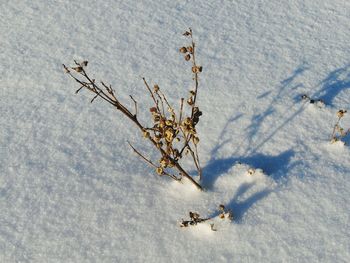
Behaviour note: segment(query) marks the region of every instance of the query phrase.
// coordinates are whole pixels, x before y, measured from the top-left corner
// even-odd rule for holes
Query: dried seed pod
[[[304,93],[301,97],[302,100],[305,100],[310,98],[305,94]]]
[[[164,128],[165,124],[165,123],[164,119],[160,119],[159,127],[162,128]]]
[[[189,214],[190,218],[194,220],[201,218],[199,217],[201,216],[197,213],[195,212],[191,212],[190,210]]]
[[[143,134],[144,139],[145,138],[149,138],[150,137],[150,133],[148,131],[144,131]]]
[[[81,64],[82,67],[86,67],[88,65],[88,61],[83,61]]]
[[[173,126],[173,122],[170,120],[166,120],[165,122],[167,126]]]
[[[174,149],[173,152],[174,160],[178,160],[178,158],[181,158],[180,154],[178,149]]]
[[[76,67],[72,67],[72,69],[79,73],[83,71],[83,68],[80,66]]]
[[[169,162],[169,160],[165,158],[163,158],[160,160],[160,164],[162,168],[166,168],[168,166]]]
[[[154,92],[158,92],[160,88],[159,87],[156,83],[154,86]]]
[[[167,142],[171,142],[173,140],[174,136],[174,131],[170,128],[171,129],[166,129],[164,136],[165,134],[165,138]]]
[[[191,56],[192,55],[188,54],[184,57],[186,61],[189,61],[191,58]]]
[[[251,168],[248,169],[248,174],[251,175],[253,175],[255,173],[255,169]]]
[[[148,110],[151,110],[149,111],[153,113],[157,112],[157,108],[156,107],[152,107]]]
[[[184,124],[187,125],[191,125],[192,123],[192,121],[190,117],[188,117],[184,120]]]
[[[193,96],[195,95],[195,91],[194,90],[190,90],[190,95]]]
[[[195,73],[197,73],[202,72],[203,67],[201,66],[193,66],[192,68],[192,72]]]
[[[345,110],[340,110],[337,112],[337,116],[340,118],[342,118],[347,111]]]
[[[159,167],[156,168],[156,173],[160,175],[164,174],[163,173],[163,168]]]
[[[155,122],[159,122],[160,118],[159,114],[153,114],[153,121]]]
[[[179,51],[181,52],[179,53],[186,53],[187,52],[187,48],[185,47],[181,47]]]
[[[199,138],[197,137],[193,137],[193,142],[196,146],[199,142]]]
[[[187,102],[191,107],[194,103],[192,97],[188,99]]]
[[[196,130],[194,128],[190,128],[189,133],[193,135],[196,135]]]
[[[192,34],[190,32],[186,31],[186,32],[182,34],[185,36],[190,36]]]
[[[222,211],[226,210],[225,209],[225,206],[222,204],[219,205],[219,210]]]
[[[193,53],[193,48],[194,47],[190,46],[188,48],[187,46],[187,50],[189,53]]]

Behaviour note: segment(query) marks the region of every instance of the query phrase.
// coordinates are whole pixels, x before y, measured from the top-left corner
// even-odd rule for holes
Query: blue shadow
[[[314,94],[314,96],[325,101],[326,104],[329,105],[333,106],[333,102],[335,98],[336,97],[344,90],[350,88],[350,64],[347,64],[347,65],[341,68],[339,68],[329,73],[327,77],[323,80],[321,81],[320,86],[321,84],[321,89]]]
[[[255,154],[250,156],[244,157],[232,157],[220,159],[211,160],[202,170],[203,174],[203,178],[202,183],[205,188],[210,189],[212,188],[219,176],[227,172],[234,164],[239,163],[243,163],[253,167],[262,169],[267,175],[271,176],[274,180],[278,181],[282,178],[281,171],[286,170],[289,166],[292,158],[296,153],[291,149],[278,154],[280,155],[273,156],[262,154]]]

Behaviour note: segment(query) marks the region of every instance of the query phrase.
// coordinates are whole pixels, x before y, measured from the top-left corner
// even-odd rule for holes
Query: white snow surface
[[[337,111],[350,108],[350,2],[342,0],[179,1],[175,0],[147,1],[86,0],[82,1],[45,0],[17,1],[0,0],[0,262],[350,262],[350,182],[350,146],[329,143]],[[89,61],[88,72],[97,79],[112,84],[121,100],[133,108],[129,93],[138,101],[142,118],[146,116],[152,100],[147,96],[141,77],[159,85],[173,103],[178,103],[181,96],[186,96],[192,84],[189,64],[184,61],[177,49],[188,42],[181,34],[191,26],[198,47],[197,60],[204,70],[200,77],[199,106],[204,113],[198,125],[200,137],[199,152],[204,172],[203,184],[207,190],[202,193],[189,184],[181,184],[159,176],[133,153],[126,139],[155,160],[159,157],[147,142],[141,138],[139,130],[111,106],[98,99],[91,104],[92,95],[85,91],[75,96],[76,83],[63,72],[62,63],[73,66],[73,59]],[[233,210],[234,222],[220,221],[213,232],[207,224],[186,228],[179,228],[180,219],[188,219],[188,211],[194,211],[205,217],[213,214],[221,203]],[[300,99],[302,94],[325,101],[326,106],[321,108]],[[345,128],[350,128],[350,115],[341,122]],[[250,167],[260,169],[253,176],[246,173]]]

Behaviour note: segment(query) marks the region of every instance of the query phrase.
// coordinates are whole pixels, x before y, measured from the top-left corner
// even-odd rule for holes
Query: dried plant
[[[232,212],[228,209],[226,209],[224,205],[221,204],[219,207],[219,213],[217,213],[213,216],[205,218],[201,218],[199,214],[195,212],[189,212],[189,214],[190,220],[182,220],[180,224],[180,227],[185,227],[194,226],[200,223],[201,223],[212,220],[217,217],[221,219],[226,219],[233,220],[233,216]],[[210,226],[211,226],[211,230],[216,231],[216,230],[214,227],[214,223],[211,223]]]
[[[196,58],[196,47],[191,28],[182,35],[190,39],[190,45],[181,47],[179,51],[184,55],[184,60],[191,62],[191,69],[194,83],[194,87],[189,91],[189,95],[187,99],[181,98],[179,110],[176,112],[175,108],[171,105],[165,95],[156,83],[152,89],[144,77],[143,80],[146,89],[153,102],[153,106],[150,109],[151,121],[146,124],[142,124],[138,117],[138,102],[130,95],[134,108],[133,112],[124,105],[119,99],[111,85],[107,85],[103,82],[99,83],[89,76],[86,70],[88,63],[87,61],[80,62],[74,61],[76,66],[72,67],[63,66],[66,73],[78,83],[80,87],[76,92],[77,93],[85,89],[95,94],[91,101],[92,102],[99,98],[110,104],[120,111],[133,123],[139,128],[143,137],[149,141],[160,154],[160,159],[156,162],[152,161],[138,150],[129,142],[130,146],[139,157],[155,169],[156,173],[161,176],[167,176],[173,180],[180,181],[185,177],[199,189],[202,190],[201,185],[184,170],[180,163],[181,159],[190,154],[197,171],[200,182],[202,175],[197,146],[199,142],[199,137],[196,130],[196,127],[202,114],[197,105],[197,101],[199,84],[199,75],[202,71],[202,67],[197,65]],[[177,176],[172,172],[177,169]]]
[[[346,110],[339,110],[337,113],[338,120],[334,126],[331,138],[331,143],[335,143],[335,142],[339,141],[350,133],[350,127],[349,129],[345,131],[343,127],[341,127],[340,122],[341,120],[347,112]]]
[[[325,107],[325,103],[324,100],[320,99],[314,99],[309,97],[308,95],[304,94],[302,96],[301,94],[301,99],[317,106],[320,108],[321,108]]]

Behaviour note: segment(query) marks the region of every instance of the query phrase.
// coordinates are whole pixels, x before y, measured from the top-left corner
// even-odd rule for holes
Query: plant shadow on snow
[[[272,191],[271,189],[264,189],[254,193],[247,198],[241,201],[241,197],[245,195],[245,193],[249,191],[256,183],[254,182],[250,182],[252,183],[245,183],[241,184],[234,195],[231,199],[229,203],[224,206],[230,211],[232,211],[234,220],[237,223],[241,223],[242,219],[244,215],[255,203],[269,195]],[[214,217],[219,216],[217,212],[213,213],[208,217]]]
[[[322,99],[327,105],[334,106],[333,103],[334,100],[342,91],[346,89],[350,89],[350,64],[348,64],[343,67],[337,69],[329,73],[327,77],[323,80],[321,81],[319,85],[321,86],[320,90],[315,93],[314,96],[315,98]]]
[[[273,97],[266,109],[259,113],[252,116],[251,123],[247,128],[244,128],[248,142],[245,153],[242,155],[238,153],[238,151],[233,152],[232,156],[224,159],[216,159],[217,154],[225,145],[232,141],[231,137],[223,140],[223,142],[219,143],[212,149],[210,159],[208,163],[203,169],[203,183],[205,187],[210,188],[213,186],[217,178],[222,174],[228,171],[234,164],[239,162],[247,164],[256,168],[261,168],[266,173],[273,177],[273,179],[278,180],[281,178],[280,171],[285,170],[294,154],[292,149],[283,152],[276,156],[265,155],[257,151],[279,131],[288,123],[300,113],[302,109],[289,115],[282,113],[283,117],[276,115],[277,121],[269,120],[270,123],[278,123],[269,129],[269,132],[256,142],[253,142],[253,138],[257,136],[266,118],[276,112],[274,105],[284,98],[284,96],[290,97],[291,90],[294,90],[303,85],[295,81],[296,78],[305,72],[308,68],[307,63],[303,62],[288,77],[281,81],[276,94],[271,94],[271,91],[266,92],[259,96],[258,99],[264,98],[268,95]],[[224,126],[218,138],[224,138],[228,131],[231,124],[241,118],[244,114],[238,114],[229,119]],[[280,118],[282,121],[280,124],[277,122]],[[237,149],[241,148],[241,144],[237,146]]]
[[[271,193],[272,190],[268,189],[266,189],[256,192],[249,197],[242,201],[240,201],[240,197],[244,195],[249,189],[253,187],[255,183],[243,183],[237,190],[234,196],[231,200],[229,204],[228,203],[227,208],[233,211],[233,215],[236,222],[240,222],[242,219],[244,215],[249,209],[252,205],[253,205],[258,201],[264,198]]]
[[[265,99],[273,95],[273,97],[266,109],[253,115],[251,119],[251,123],[245,129],[247,144],[245,152],[241,154],[238,152],[244,142],[243,141],[237,146],[237,150],[233,152],[231,157],[217,159],[216,157],[219,150],[232,141],[231,135],[215,146],[211,152],[211,156],[209,161],[203,169],[203,186],[208,189],[212,189],[216,181],[221,175],[226,173],[237,163],[247,164],[252,167],[261,169],[276,182],[282,182],[288,170],[298,163],[296,162],[291,163],[292,157],[296,154],[292,148],[281,152],[277,155],[270,155],[259,152],[259,149],[297,116],[303,109],[301,106],[297,111],[290,113],[289,109],[281,114],[276,108],[276,104],[286,100],[290,105],[298,103],[289,99],[299,87],[303,87],[303,84],[298,82],[297,78],[305,72],[308,68],[307,63],[302,63],[286,78],[279,83],[276,92],[270,91],[264,93],[258,96],[257,99]],[[240,222],[244,215],[255,203],[269,195],[272,190],[268,188],[262,189],[252,194],[245,199],[241,198],[255,185],[254,181],[249,183],[244,183],[238,187],[237,191],[226,206],[233,211],[234,215],[235,221]],[[244,114],[239,114],[230,118],[224,126],[218,138],[224,138],[228,133],[229,126],[234,122],[241,118]],[[262,135],[259,135],[265,121],[275,124],[269,130]],[[270,120],[271,117],[278,120]],[[257,136],[259,140],[254,140]]]
[[[238,163],[243,163],[255,168],[259,168],[263,170],[267,174],[272,177],[275,181],[279,181],[285,173],[282,173],[289,167],[291,158],[294,156],[295,152],[291,149],[278,154],[280,155],[272,156],[259,153],[250,156],[242,157],[232,157],[220,159],[213,160],[208,163],[203,169],[203,184],[207,189],[211,189],[215,183],[219,176],[225,173],[234,165]]]
[[[304,73],[309,68],[306,62],[303,62],[292,72],[290,76],[281,81],[278,86],[277,92],[274,93],[270,91],[268,93],[269,96],[272,96],[272,99],[268,105],[265,110],[260,111],[251,117],[251,124],[246,128],[248,141],[248,146],[245,154],[248,154],[248,151],[254,153],[261,147],[288,123],[294,119],[302,110],[301,108],[296,112],[288,116],[289,110],[281,114],[276,111],[276,105],[282,101],[286,101],[284,97],[290,98],[291,93],[300,87],[303,87],[303,84],[296,82],[296,79]],[[265,138],[260,139],[260,143],[254,145],[253,141],[255,137],[257,137],[259,132],[261,129],[264,122],[268,117],[273,118],[274,115],[278,115],[276,121],[270,121],[270,123],[275,123],[274,127],[270,129],[268,135],[265,136]],[[257,97],[259,100],[266,97],[265,93]],[[295,104],[297,101],[290,100]]]
[[[275,156],[258,153],[254,153],[250,155],[241,157],[233,155],[233,156],[227,158],[215,159],[217,152],[224,144],[230,141],[226,140],[214,148],[211,153],[211,159],[205,167],[203,167],[203,177],[202,184],[207,189],[212,189],[217,179],[222,175],[228,172],[235,164],[239,163],[246,164],[254,168],[260,168],[270,177],[277,182],[281,182],[288,169],[297,163],[291,163],[292,158],[295,154],[295,151],[291,149],[285,151]],[[257,182],[250,182],[248,183],[244,183],[239,186],[234,195],[226,206],[230,210],[234,213],[234,221],[240,223],[244,215],[255,203],[269,195],[273,191],[269,188],[266,188],[253,193],[248,197],[242,200],[242,198]],[[239,119],[237,117],[229,119],[229,122]],[[213,217],[218,215],[216,213],[210,216]]]

